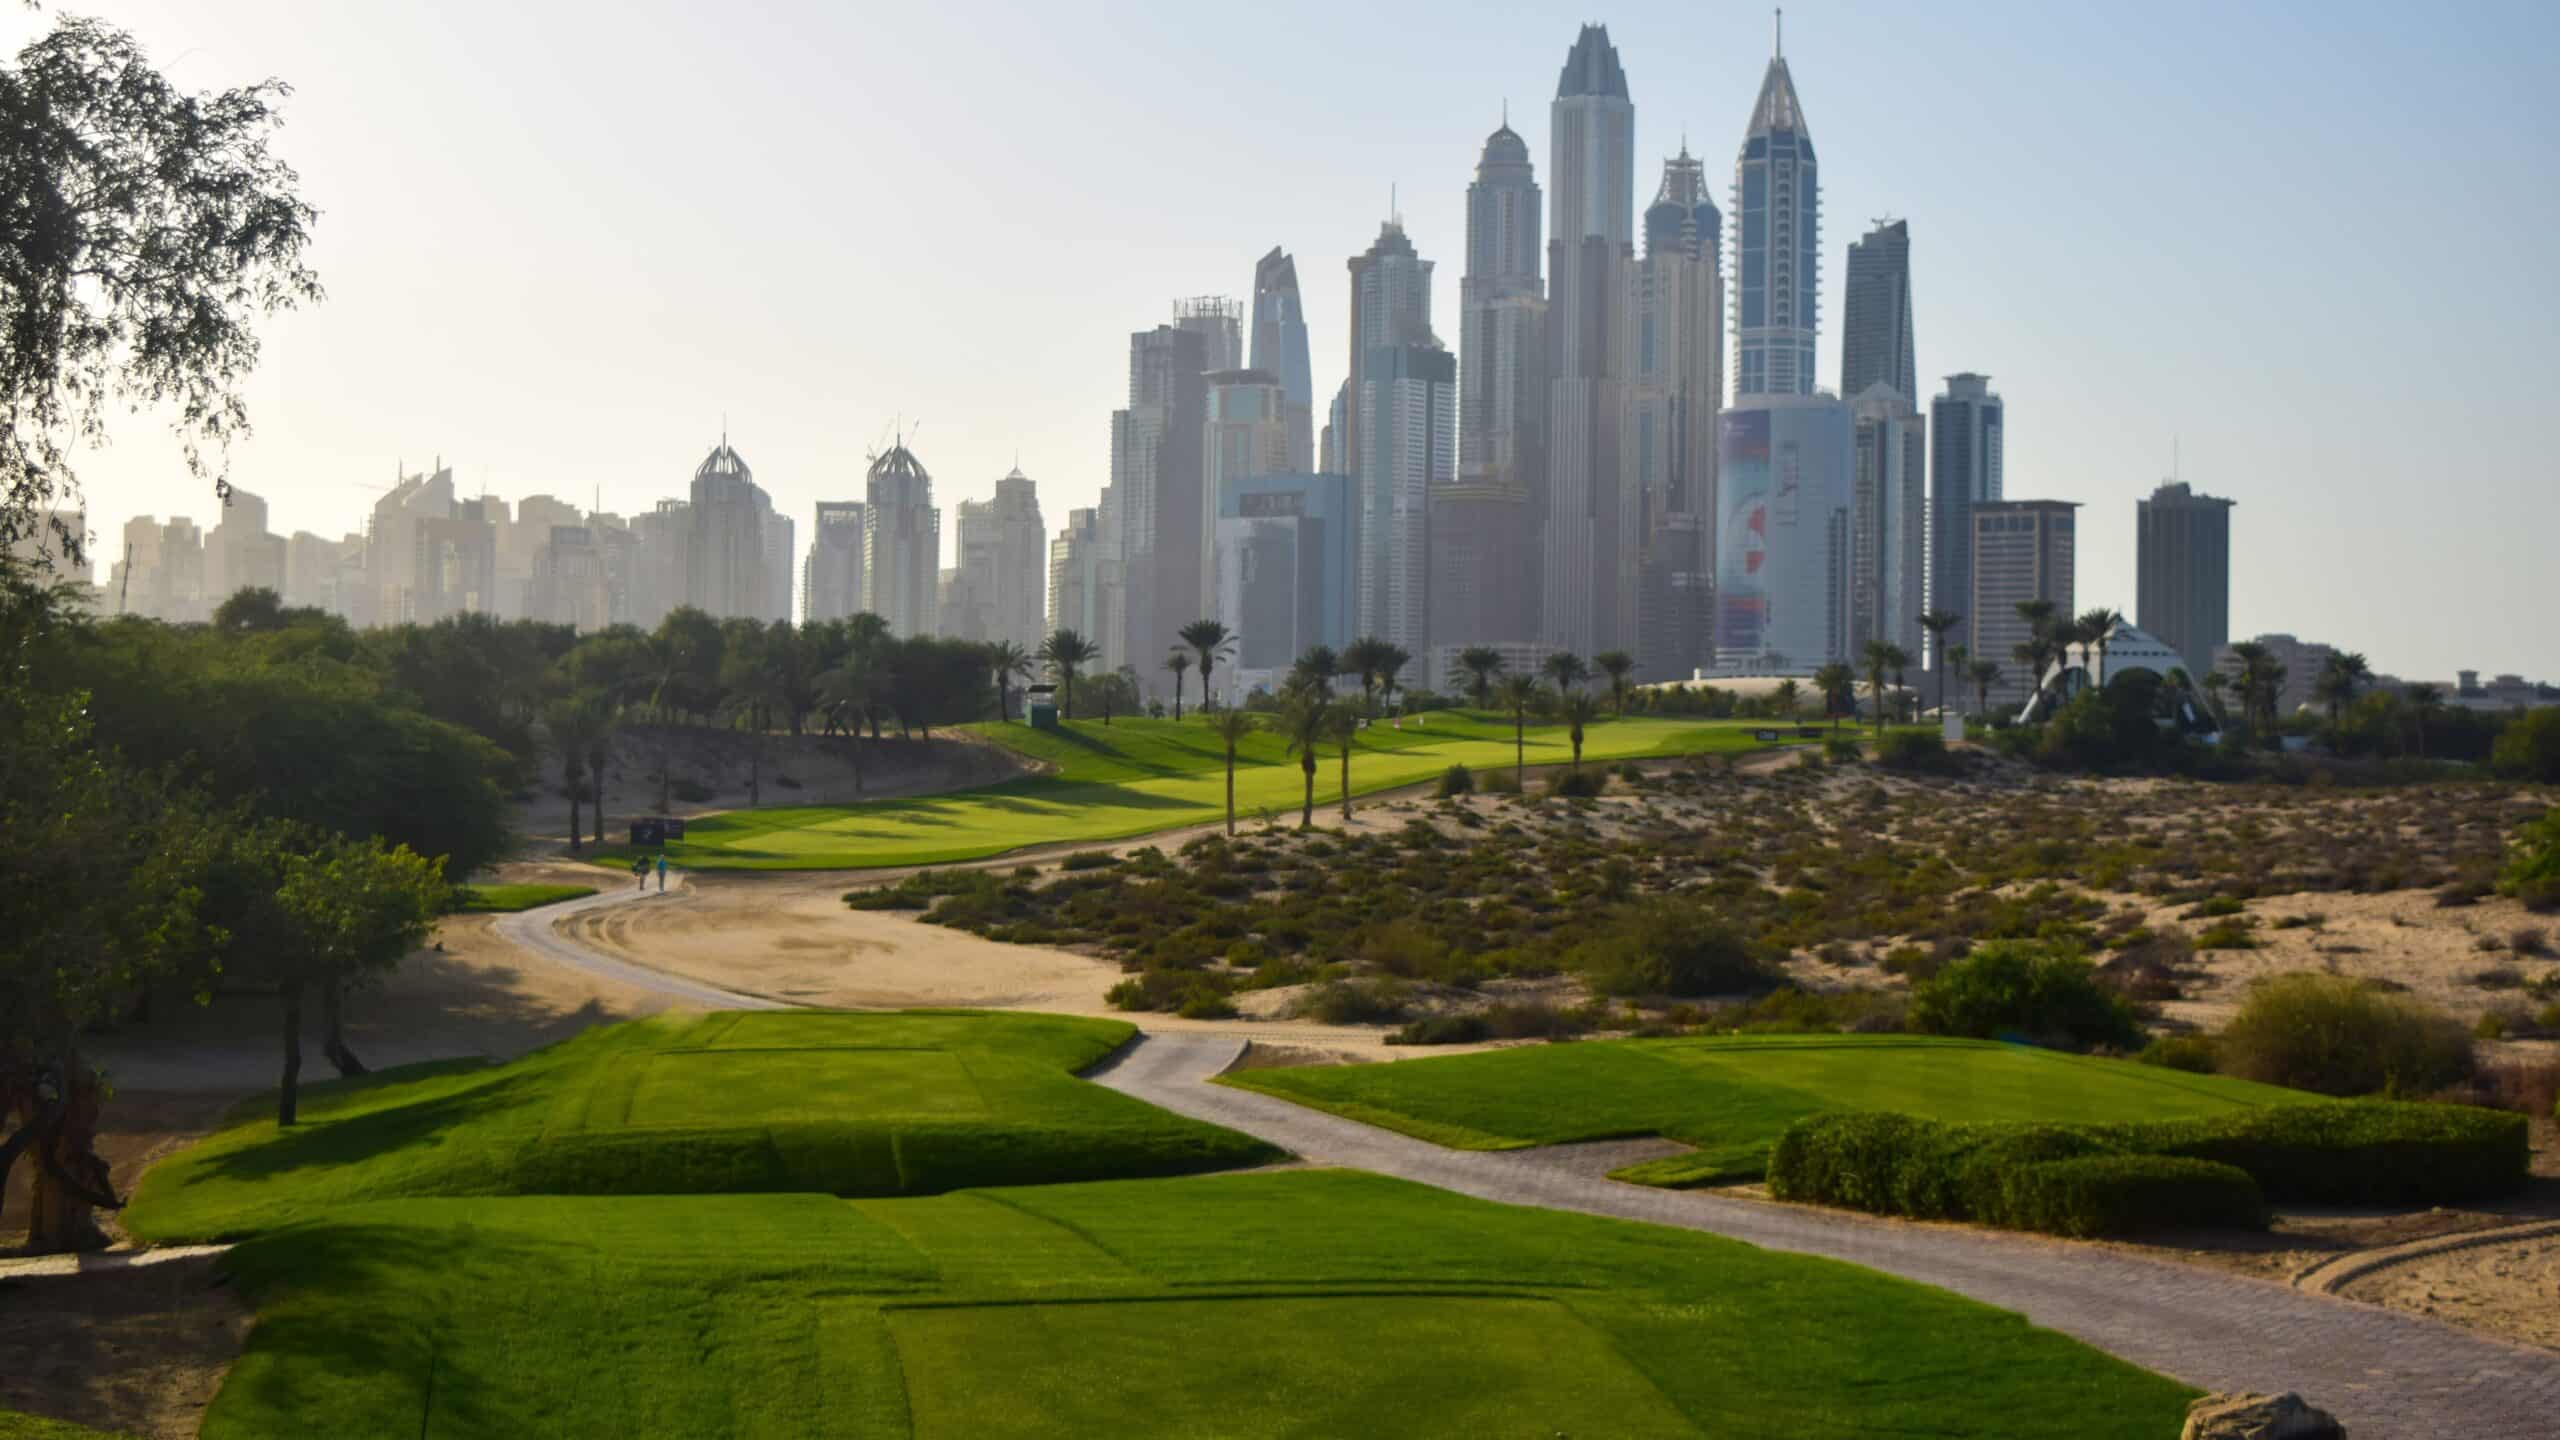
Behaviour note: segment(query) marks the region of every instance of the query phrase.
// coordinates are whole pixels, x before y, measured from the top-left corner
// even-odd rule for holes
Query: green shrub
[[[2337,1096],[2430,1094],[2465,1080],[2473,1071],[2472,1041],[2459,1022],[2406,998],[2342,977],[2303,973],[2275,977],[2259,983],[2216,1041],[2223,1072],[2262,1082]]]
[[[2490,758],[2492,767],[2506,777],[2543,783],[2560,783],[2560,707],[2541,707],[2510,720],[2494,742]]]
[[[1450,798],[1472,793],[1477,789],[1473,772],[1465,764],[1452,764],[1443,774],[1434,793],[1439,798]]]
[[[1943,774],[1962,769],[1959,758],[1947,749],[1941,734],[1934,730],[1898,730],[1887,732],[1877,744],[1877,764],[1889,769],[1912,773]]]
[[[2530,909],[2541,910],[2560,898],[2560,807],[2554,807],[2539,820],[2521,828],[2510,847],[2498,887],[2505,893],[2524,899]],[[2540,713],[2560,715],[2560,709]]]
[[[1683,996],[1753,994],[1775,987],[1780,976],[1748,941],[1695,898],[1674,895],[1651,897],[1617,909],[1604,931],[1575,946],[1565,957],[1565,966],[1585,974],[1599,993],[1622,996],[1653,995]]]
[[[2141,1063],[2197,1074],[2214,1074],[2218,1067],[2218,1058],[2212,1041],[2206,1037],[2193,1035],[2156,1037],[2134,1057]]]
[[[1407,1019],[1406,990],[1398,983],[1375,981],[1332,981],[1317,988],[1306,1000],[1300,1014],[1325,1024],[1391,1024]]]
[[[1385,1043],[1392,1045],[1432,1045],[1474,1043],[1492,1038],[1492,1027],[1482,1014],[1435,1014],[1409,1023],[1385,1037]]]
[[[2511,1193],[2527,1181],[2529,1155],[2529,1125],[2522,1115],[2469,1106],[2380,1101],[2259,1107],[2198,1121],[2161,1122],[2100,1132],[2135,1151],[2212,1161],[2235,1166],[2253,1176],[2271,1199],[2326,1204],[2436,1204],[2475,1200]]]
[[[1118,864],[1118,858],[1108,852],[1088,850],[1070,853],[1060,863],[1060,870],[1071,872],[1086,871],[1109,868]]]
[[[1482,794],[1518,795],[1522,792],[1518,772],[1513,769],[1505,768],[1488,771],[1482,779],[1478,788]]]
[[[1610,777],[1606,771],[1598,768],[1569,770],[1554,775],[1548,780],[1547,793],[1552,798],[1589,798],[1599,796],[1607,789]]]
[[[2244,950],[2258,948],[2258,942],[2244,923],[2236,919],[2217,922],[2198,933],[2192,941],[2193,949],[2200,951],[2227,950]]]
[[[2079,1237],[2118,1235],[2166,1227],[2221,1226],[2264,1229],[2268,1213],[2260,1185],[2245,1171],[2229,1164],[2166,1155],[2104,1154],[2025,1165],[2004,1178],[2000,1225]]]
[[[2141,1027],[2130,1003],[2101,986],[2090,963],[2065,948],[2023,941],[1992,941],[1913,987],[1910,1026],[1921,1033],[1992,1038],[2019,1036],[2044,1044],[2131,1049],[2141,1044]]]
[[[1856,763],[1861,760],[1863,753],[1861,742],[1855,738],[1843,735],[1834,735],[1825,740],[1823,754],[1832,762],[1838,764]]]

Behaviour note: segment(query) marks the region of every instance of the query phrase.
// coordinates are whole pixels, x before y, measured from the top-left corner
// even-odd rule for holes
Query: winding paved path
[[[1365,1169],[1485,1199],[1690,1228],[1769,1248],[1830,1257],[1939,1287],[2012,1310],[2122,1358],[2208,1390],[2296,1390],[2339,1416],[2355,1440],[2551,1440],[2560,1434],[2560,1355],[2513,1346],[2400,1312],[2304,1294],[2284,1285],[2090,1247],[2004,1234],[1916,1225],[1699,1193],[1627,1185],[1536,1162],[1525,1152],[1455,1151],[1256,1093],[1205,1083],[1237,1058],[1239,1041],[1168,1033],[1144,1038],[1088,1078],[1171,1110],[1258,1136],[1315,1163]]]
[[[736,1009],[784,1009],[782,1002],[726,989],[668,972],[610,957],[581,944],[559,930],[559,922],[580,912],[626,904],[646,904],[662,897],[659,892],[627,889],[615,884],[606,886],[594,895],[499,916],[492,926],[496,933],[520,949],[551,962],[635,988],[710,1007]],[[675,876],[679,892],[690,882],[678,871]]]

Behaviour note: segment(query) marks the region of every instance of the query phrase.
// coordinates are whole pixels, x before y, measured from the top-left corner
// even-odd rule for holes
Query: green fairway
[[[1075,1077],[1132,1033],[1125,1023],[1044,1015],[961,1012],[854,1014],[802,1011],[656,1019],[598,1028],[504,1066],[449,1061],[309,1088],[293,1130],[279,1133],[269,1100],[249,1101],[227,1129],[150,1170],[125,1220],[136,1234],[157,1242],[226,1238],[261,1231],[353,1201],[392,1197],[812,1191],[848,1195],[918,1194],[978,1185],[1174,1174],[1260,1162],[1274,1153],[1259,1141],[1179,1117]]]
[[[1123,718],[1110,725],[1078,720],[1059,733],[993,722],[964,728],[1056,767],[1055,772],[946,794],[841,806],[780,807],[702,816],[688,823],[686,838],[663,847],[672,861],[694,869],[847,869],[949,863],[1045,843],[1113,841],[1224,817],[1224,748],[1203,722]],[[1515,754],[1510,724],[1459,712],[1436,712],[1394,729],[1383,721],[1360,733],[1350,766],[1355,795],[1432,780],[1454,763],[1486,771],[1512,765]],[[1601,722],[1586,729],[1584,759],[1593,762],[1758,748],[1754,724],[1634,718]],[[1240,745],[1235,797],[1240,820],[1268,811],[1295,816],[1303,797],[1303,774],[1278,737],[1266,731]],[[1561,726],[1532,726],[1525,737],[1530,765],[1562,764],[1572,758],[1569,737]],[[1320,754],[1316,801],[1340,801],[1339,753],[1328,745]],[[592,856],[599,864],[628,864],[629,849],[605,846]]]
[[[426,1436],[955,1437],[1464,1436],[1471,1440],[1733,1435],[2142,1439],[2173,1433],[2192,1392],[1999,1311],[1870,1272],[1679,1231],[1475,1201],[1371,1175],[1308,1171],[843,1201],[817,1195],[404,1201],[356,1205],[240,1247],[227,1263],[260,1321],[201,1430],[209,1440],[309,1433],[364,1440]]]
[[[0,1409],[0,1440],[126,1440],[122,1435]]]
[[[2317,1097],[2243,1081],[1984,1041],[1894,1036],[1825,1035],[1635,1040],[1535,1046],[1391,1063],[1238,1071],[1222,1080],[1459,1149],[1496,1149],[1656,1134],[1695,1145],[1698,1152],[1629,1168],[1620,1178],[1665,1185],[1712,1183],[1760,1176],[1771,1144],[1791,1121],[1825,1110],[1888,1110],[1948,1121],[2126,1122],[2206,1116],[2241,1106],[2306,1102]]]
[[[596,887],[560,884],[519,883],[464,886],[456,891],[456,909],[464,913],[511,913],[596,894]]]

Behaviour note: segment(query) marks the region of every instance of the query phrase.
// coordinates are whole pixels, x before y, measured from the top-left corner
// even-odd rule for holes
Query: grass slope
[[[0,1410],[0,1440],[128,1440],[119,1432],[100,1431],[83,1426],[28,1415],[14,1411]]]
[[[225,1130],[150,1170],[124,1222],[155,1243],[235,1237],[324,1213],[348,1202],[392,1197],[816,1191],[844,1195],[919,1194],[969,1186],[1175,1174],[1259,1162],[1275,1153],[1259,1141],[1180,1117],[1073,1077],[1132,1033],[1125,1023],[1057,1016],[952,1011],[862,1014],[799,1011],[662,1018],[598,1028],[504,1066],[447,1061],[309,1089],[295,1129],[279,1133],[269,1100],[248,1102]]]
[[[464,913],[513,913],[595,894],[597,887],[560,884],[517,883],[467,886],[456,891],[457,909]]]
[[[1079,720],[1057,733],[1018,724],[985,723],[964,728],[1056,767],[1055,772],[968,790],[847,806],[778,807],[711,815],[689,821],[687,838],[664,847],[671,860],[693,869],[848,869],[948,863],[1046,843],[1113,841],[1224,817],[1224,749],[1201,720],[1121,719],[1111,725]],[[1353,750],[1352,789],[1363,794],[1433,779],[1454,763],[1487,770],[1513,764],[1514,748],[1509,723],[1457,712],[1437,712],[1398,731],[1380,723],[1362,732]],[[1753,725],[1637,718],[1599,723],[1586,729],[1585,761],[1757,749]],[[1296,811],[1304,794],[1301,770],[1278,736],[1261,732],[1240,745],[1235,796],[1240,816]],[[1564,728],[1533,725],[1526,734],[1526,756],[1531,765],[1560,764],[1572,758]],[[1340,797],[1339,753],[1328,745],[1320,757],[1317,803]],[[629,849],[609,846],[594,852],[596,863],[628,865]]]
[[[1825,1110],[1890,1110],[1950,1121],[2009,1120],[2100,1123],[2205,1116],[2240,1106],[2300,1102],[2313,1098],[2279,1087],[1991,1042],[1888,1036],[1758,1036],[1598,1042],[1526,1047],[1382,1064],[1238,1071],[1222,1080],[1459,1149],[1495,1149],[1657,1134],[1697,1146],[1697,1153],[1628,1168],[1620,1178],[1667,1186],[1756,1178],[1777,1135],[1794,1119]]]
[[[1813,1440],[1884,1435],[2146,1440],[2173,1432],[2192,1392],[2005,1313],[1856,1268],[1655,1227],[1490,1204],[1368,1175],[1302,1171],[846,1201],[817,1196],[419,1200],[360,1205],[242,1246],[228,1264],[261,1318],[243,1357],[205,1419],[207,1440],[309,1433],[365,1440],[423,1436],[1010,1437],[1461,1435],[1471,1440],[1778,1435]]]

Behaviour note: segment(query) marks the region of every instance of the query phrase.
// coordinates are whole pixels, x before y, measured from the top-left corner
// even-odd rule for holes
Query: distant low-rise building
[[[2030,639],[2031,627],[2018,608],[2024,603],[2050,601],[2059,620],[2075,614],[2076,502],[2049,500],[1976,501],[1969,508],[1973,534],[1969,558],[1971,602],[1965,613],[1970,615],[1977,648],[1972,653],[2003,666],[2003,680],[1988,691],[1996,709],[2024,701],[2036,677],[2031,667],[2014,662],[2015,649]]]

